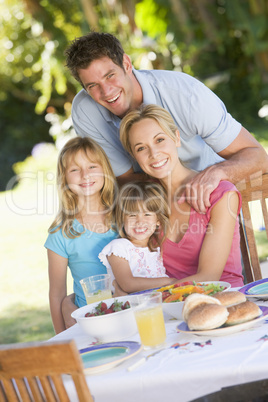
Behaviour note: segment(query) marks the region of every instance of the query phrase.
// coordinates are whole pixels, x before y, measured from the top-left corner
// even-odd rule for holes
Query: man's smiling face
[[[115,64],[110,58],[105,57],[95,60],[85,69],[79,69],[79,75],[80,79],[85,89],[94,101],[103,106],[115,115],[121,118],[133,107],[134,97],[134,90],[132,68],[131,62],[128,56],[124,55],[123,63],[124,69]]]

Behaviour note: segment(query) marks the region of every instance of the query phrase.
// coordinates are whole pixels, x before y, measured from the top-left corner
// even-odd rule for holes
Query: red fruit
[[[100,302],[96,307],[95,309],[97,314],[98,315],[104,314],[103,313],[107,308],[107,304],[103,302]]]
[[[130,308],[130,304],[129,301],[126,301],[123,306],[123,307],[121,308],[126,309]]]
[[[85,317],[91,317],[96,315],[93,313],[89,313],[89,312],[85,314]]]
[[[101,302],[100,309],[100,311],[104,311],[107,310],[107,304],[103,302]]]
[[[108,310],[107,308],[104,312],[105,314],[109,314],[114,312],[110,307]]]

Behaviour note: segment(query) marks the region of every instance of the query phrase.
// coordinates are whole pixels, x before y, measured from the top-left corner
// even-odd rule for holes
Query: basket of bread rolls
[[[200,294],[190,294],[185,301],[182,312],[183,320],[187,323],[189,330],[193,330],[198,331],[215,329],[217,328],[238,325],[252,320],[262,315],[262,311],[256,303],[247,300],[245,295],[238,291],[228,291],[226,292],[218,293],[212,296]]]

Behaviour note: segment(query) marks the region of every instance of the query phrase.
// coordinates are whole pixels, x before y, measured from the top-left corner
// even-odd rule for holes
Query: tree
[[[268,0],[190,0],[143,0],[136,5],[141,11],[140,28],[151,37],[157,39],[156,24],[157,15],[161,14],[166,22],[167,28],[166,32],[170,32],[174,38],[168,47],[169,58],[173,63],[173,68],[192,74],[204,82],[220,96],[226,104],[231,113],[239,120],[247,125],[255,125],[258,118],[258,112],[263,103],[268,99]],[[155,23],[147,24],[148,19],[152,22],[155,17]]]

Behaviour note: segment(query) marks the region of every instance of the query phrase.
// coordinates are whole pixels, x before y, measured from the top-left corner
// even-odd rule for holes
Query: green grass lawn
[[[53,336],[54,332],[50,317],[48,298],[48,280],[46,251],[43,245],[47,236],[47,230],[57,211],[57,204],[55,190],[55,168],[57,153],[51,151],[41,156],[39,161],[29,158],[23,163],[18,165],[16,169],[23,175],[20,185],[13,191],[0,193],[1,229],[0,253],[1,257],[0,284],[0,344],[42,340],[46,340]],[[258,232],[258,245],[260,253],[262,259],[267,259],[268,249],[264,232]],[[68,282],[68,292],[72,291],[72,281],[69,275]]]
[[[7,204],[6,193],[2,193],[0,197],[0,206],[4,222],[1,226],[1,256],[4,256],[1,264],[0,297],[1,312],[0,313],[0,343],[20,342],[47,339],[53,335],[54,331],[51,323],[48,302],[48,282],[46,252],[43,246],[46,236],[46,232],[52,217],[41,215],[29,215],[19,214],[11,210]],[[22,205],[23,201],[31,200],[35,197],[29,190],[24,192],[23,189],[19,189],[14,193]]]
[[[47,236],[47,231],[57,211],[57,205],[53,180],[55,168],[56,155],[50,156],[49,163],[46,159],[47,164],[42,160],[45,169],[40,169],[39,163],[35,163],[31,157],[24,165],[23,178],[20,185],[14,190],[0,193],[1,227],[1,236],[0,251],[1,259],[0,282],[0,344],[18,342],[46,340],[54,335],[54,331],[50,317],[48,298],[48,275],[46,250],[43,246]],[[68,278],[68,288],[71,292],[71,279]],[[46,164],[50,165],[49,171]]]

